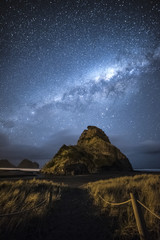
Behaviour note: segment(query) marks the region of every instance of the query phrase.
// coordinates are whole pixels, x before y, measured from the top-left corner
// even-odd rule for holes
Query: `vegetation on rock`
[[[88,130],[84,130],[79,139],[77,145],[85,149],[88,153],[92,154],[93,158],[93,161],[97,169],[102,170],[132,170],[132,167],[129,161],[125,155],[121,153],[119,149],[112,145],[109,139],[106,135],[102,130],[98,128],[93,126],[88,126]]]
[[[79,139],[77,145],[73,146],[69,146],[63,145],[57,153],[42,169],[42,173],[60,175],[66,175],[70,174],[72,175],[77,174],[94,173],[99,171],[114,170],[121,170],[119,171],[128,170],[132,170],[132,166],[126,156],[120,152],[120,150],[111,144],[109,139],[104,132],[100,129],[94,126],[88,126],[88,130],[84,130]],[[76,164],[80,164],[77,167]],[[70,164],[73,167],[69,167]]]
[[[43,167],[42,172],[45,173],[52,173],[56,175],[68,175],[81,174],[85,173],[92,172],[95,167],[93,162],[92,159],[92,155],[84,151],[84,150],[77,146],[69,146],[63,145],[58,152],[51,161],[50,161]],[[78,164],[78,167],[75,165]]]

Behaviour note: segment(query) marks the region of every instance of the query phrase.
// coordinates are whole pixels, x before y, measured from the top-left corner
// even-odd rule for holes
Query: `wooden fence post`
[[[130,193],[132,205],[135,217],[138,230],[140,237],[141,240],[147,240],[147,232],[145,224],[144,218],[141,211],[140,207],[137,203],[136,199],[133,193]]]

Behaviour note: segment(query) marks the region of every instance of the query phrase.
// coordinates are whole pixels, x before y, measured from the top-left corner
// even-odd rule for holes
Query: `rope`
[[[30,211],[40,207],[41,206],[46,202],[48,201],[46,200],[43,201],[34,207],[27,210],[26,210],[19,212],[15,212],[7,214],[4,214],[0,215],[0,217],[10,216],[17,215]]]
[[[128,200],[120,203],[112,203],[107,201],[99,195],[99,196],[105,203],[116,206],[123,205],[131,201],[131,199]]]
[[[147,210],[153,215],[157,218],[160,219],[160,216],[159,216],[153,212],[142,203],[138,200],[136,201]]]
[[[128,200],[120,203],[112,203],[107,201],[99,195],[99,196],[105,203],[115,206],[123,205],[131,201],[131,199]],[[138,200],[136,201],[141,205],[153,215],[157,218],[160,219],[160,216],[159,216],[153,212],[142,203]]]

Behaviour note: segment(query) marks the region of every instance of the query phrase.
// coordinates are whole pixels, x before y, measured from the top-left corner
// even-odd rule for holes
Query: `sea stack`
[[[25,159],[23,160],[19,163],[18,168],[25,168],[38,169],[39,168],[39,164],[36,162],[32,162],[31,160]]]
[[[16,166],[11,163],[6,159],[1,159],[0,162],[0,168],[16,168],[14,167]]]
[[[127,157],[116,147],[112,145],[107,135],[99,128],[95,126],[88,126],[87,129],[83,131],[76,145],[70,146],[63,145],[54,157],[47,163],[45,165],[42,169],[42,173],[48,174],[61,175],[73,175],[91,173],[113,171],[132,171],[132,167]]]

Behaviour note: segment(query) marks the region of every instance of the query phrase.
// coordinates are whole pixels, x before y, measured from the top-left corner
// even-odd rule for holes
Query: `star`
[[[1,56],[0,73],[0,148],[3,144],[2,151],[10,152],[10,157],[16,159],[16,151],[11,152],[10,147],[20,145],[29,147],[35,145],[40,148],[47,147],[46,159],[55,153],[58,148],[50,146],[59,146],[65,143],[72,142],[73,136],[78,135],[89,125],[93,125],[102,128],[108,136],[122,136],[122,140],[119,140],[119,146],[124,148],[124,152],[135,167],[139,158],[145,164],[146,155],[136,152],[134,157],[127,149],[133,148],[141,142],[145,142],[151,139],[155,142],[160,142],[159,106],[160,102],[159,93],[160,83],[159,79],[160,75],[159,65],[160,61],[160,45],[159,40],[160,30],[160,19],[158,14],[160,10],[160,3],[152,1],[142,1],[138,2],[118,0],[114,1],[81,1],[77,0],[55,1],[47,1],[41,9],[41,1],[26,0],[25,2],[19,1],[1,1],[0,6],[2,10],[1,19],[1,28],[0,51]],[[64,131],[68,132],[69,138],[64,138]],[[61,138],[57,144],[56,140],[58,132]],[[128,138],[127,145],[123,137]],[[153,153],[152,158],[157,159]],[[52,136],[56,136],[53,140]]]

